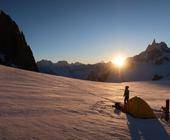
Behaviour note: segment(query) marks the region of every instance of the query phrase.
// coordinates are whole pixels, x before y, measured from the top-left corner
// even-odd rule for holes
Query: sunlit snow
[[[76,139],[92,140],[96,139],[100,140],[127,139],[155,139],[169,139],[170,129],[169,125],[159,120],[135,119],[130,116],[120,112],[116,112],[112,107],[115,101],[123,101],[123,93],[125,84],[130,86],[130,97],[139,96],[145,100],[154,110],[159,110],[161,106],[165,105],[165,99],[170,98],[170,81],[148,82],[113,83],[104,83],[71,79],[72,78],[67,78],[32,72],[1,66],[0,67],[0,139],[16,140],[20,139],[27,140],[71,140]]]

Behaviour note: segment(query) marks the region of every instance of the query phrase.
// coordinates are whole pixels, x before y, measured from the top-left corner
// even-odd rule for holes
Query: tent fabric
[[[136,96],[136,97],[131,98],[126,105],[126,112],[135,117],[140,118],[156,118],[156,117],[153,111],[147,103],[142,99]]]

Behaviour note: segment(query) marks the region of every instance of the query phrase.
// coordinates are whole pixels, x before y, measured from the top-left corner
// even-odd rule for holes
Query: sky
[[[12,17],[16,22],[25,35],[27,42],[31,47],[36,61],[43,59],[47,59],[55,62],[61,60],[66,60],[69,62],[74,62],[78,61],[84,63],[95,63],[103,61],[110,61],[116,54],[122,54],[128,57],[135,55],[146,49],[147,45],[152,42],[155,37],[157,42],[163,41],[170,45],[170,0],[0,0],[0,9],[4,11]]]

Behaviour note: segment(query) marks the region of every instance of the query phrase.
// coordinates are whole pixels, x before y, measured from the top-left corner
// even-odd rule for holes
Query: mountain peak
[[[152,43],[151,45],[150,43],[145,51],[147,53],[153,52],[154,50],[154,52],[156,51],[159,52],[157,51],[164,52],[169,51],[170,47],[169,49],[167,45],[165,42],[156,43],[155,38]]]
[[[18,26],[14,20],[7,14],[1,10],[0,11],[0,55],[0,64],[17,67],[23,69],[35,71],[38,71],[33,55],[30,47],[27,43],[24,35],[23,32],[21,32]]]
[[[152,45],[156,44],[155,38],[152,43]]]
[[[0,11],[0,15],[3,14],[5,13],[1,10]]]
[[[167,44],[164,42],[157,43],[155,40],[155,38],[152,43],[153,44],[149,44],[145,51],[144,51],[138,55],[134,57],[135,59],[136,60],[142,62],[152,62],[156,64],[166,62],[164,61],[169,61],[170,59],[170,48],[168,48]]]
[[[9,15],[4,12],[5,11],[0,10],[0,18],[3,18],[3,20],[5,19],[8,20],[6,19],[11,20],[12,20]]]

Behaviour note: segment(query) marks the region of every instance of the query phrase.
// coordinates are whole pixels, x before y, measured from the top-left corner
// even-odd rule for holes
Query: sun
[[[125,65],[125,63],[126,57],[122,55],[118,54],[120,55],[116,55],[112,60],[112,62],[116,67],[121,68]]]

